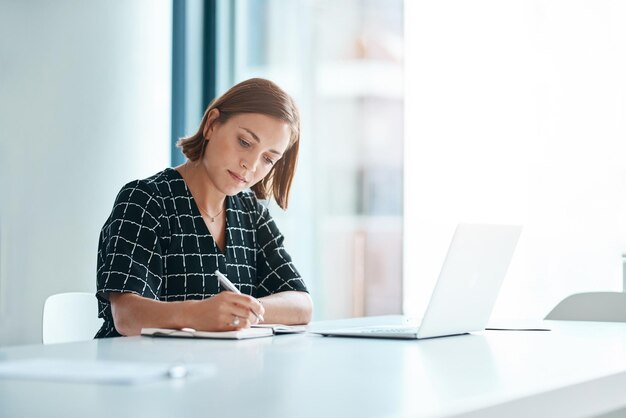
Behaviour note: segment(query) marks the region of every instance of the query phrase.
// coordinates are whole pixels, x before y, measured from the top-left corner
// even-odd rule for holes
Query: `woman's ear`
[[[203,133],[204,139],[208,140],[211,134],[220,115],[219,109],[215,108],[214,108],[209,111],[207,118],[204,128]]]

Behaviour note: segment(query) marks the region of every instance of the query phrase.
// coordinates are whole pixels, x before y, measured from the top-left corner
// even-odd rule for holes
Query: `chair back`
[[[545,319],[552,320],[595,321],[612,322],[626,322],[626,293],[614,292],[590,292],[571,295],[562,301],[547,315]]]
[[[80,341],[93,339],[96,333],[101,326],[103,321],[97,316],[98,310],[98,305],[96,296],[92,293],[74,292],[56,294],[48,297],[44,303],[43,316],[42,338],[44,344]]]

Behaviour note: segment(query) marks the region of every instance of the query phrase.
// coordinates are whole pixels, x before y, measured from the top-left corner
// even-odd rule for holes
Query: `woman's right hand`
[[[197,330],[208,331],[227,331],[243,329],[262,321],[264,312],[264,307],[258,300],[248,295],[238,294],[228,291],[223,291],[216,295],[207,299],[196,301],[188,301],[188,308],[185,317],[187,318],[188,326]]]

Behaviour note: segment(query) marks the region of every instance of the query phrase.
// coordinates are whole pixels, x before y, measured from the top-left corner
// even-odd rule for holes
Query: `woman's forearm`
[[[115,328],[122,335],[128,336],[139,335],[142,328],[170,328],[179,329],[185,327],[190,327],[203,330],[212,330],[219,331],[228,330],[232,328],[229,324],[234,317],[228,310],[224,313],[224,301],[221,309],[215,306],[217,299],[233,299],[240,308],[248,299],[255,300],[247,296],[229,293],[201,301],[165,302],[149,299],[132,293],[119,293],[111,292],[109,296]],[[287,291],[278,293],[259,299],[265,309],[264,316],[264,323],[278,323],[290,325],[301,324],[306,324],[311,320],[312,310],[312,300],[307,292]],[[242,316],[247,316],[248,308]],[[227,300],[229,306],[233,304]]]
[[[153,300],[135,294],[127,293],[110,293],[109,296],[115,328],[121,334],[126,336],[139,335],[142,328],[146,327],[163,328],[180,328],[184,327],[184,319],[183,306],[184,302],[165,302]]]
[[[120,334],[128,336],[140,334],[142,328],[146,327],[155,328],[173,328],[178,329],[187,327],[205,331],[230,331],[247,327],[258,322],[256,312],[263,314],[263,308],[256,299],[248,295],[237,294],[232,292],[222,292],[212,297],[201,300],[192,300],[173,302],[163,302],[153,300],[129,293],[112,293],[109,296],[115,328]],[[294,297],[287,300],[281,300],[280,306],[291,306],[288,301],[298,299]],[[277,308],[276,312],[285,310]]]
[[[306,324],[310,322],[312,315],[312,301],[310,296],[307,292],[293,291],[286,291],[273,294],[265,297],[259,298],[265,309],[264,320],[265,323],[278,323],[287,325]]]

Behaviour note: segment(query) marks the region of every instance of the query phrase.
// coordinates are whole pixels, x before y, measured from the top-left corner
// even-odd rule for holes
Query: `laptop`
[[[521,226],[502,225],[459,224],[455,231],[433,292],[420,326],[410,325],[369,326],[317,331],[315,332],[325,336],[379,338],[421,339],[466,334],[473,331],[482,331],[486,327],[521,233]]]

